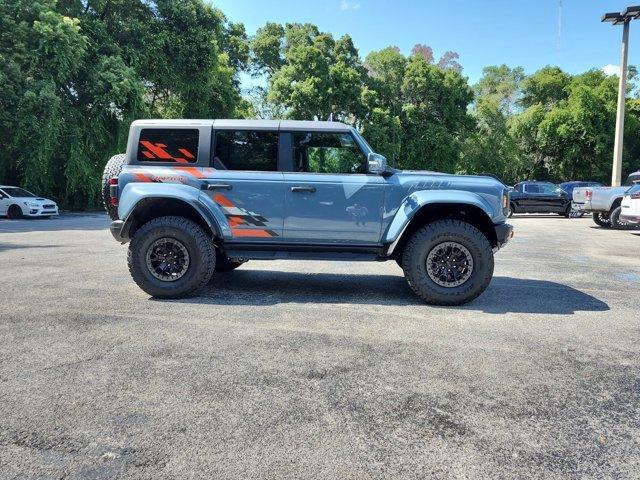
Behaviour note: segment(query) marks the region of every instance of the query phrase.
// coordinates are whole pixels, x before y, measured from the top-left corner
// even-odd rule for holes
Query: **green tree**
[[[450,172],[454,172],[460,155],[461,137],[469,131],[474,123],[467,110],[474,96],[466,80],[454,69],[445,70],[435,65],[430,64],[421,55],[414,55],[409,58],[402,87],[403,99],[403,116],[402,120],[404,135],[401,166],[411,168],[426,168]]]
[[[353,122],[362,114],[363,109],[361,101],[364,71],[357,51],[350,37],[346,35],[336,40],[329,34],[321,32],[312,24],[286,24],[285,26],[269,23],[259,30],[251,42],[255,73],[267,76],[268,90],[260,104],[270,106],[269,110],[283,112],[285,116],[293,118],[310,119],[316,118],[325,119],[332,115],[337,119]]]
[[[0,160],[0,175],[3,182],[20,184],[44,195],[52,195],[66,206],[79,208],[96,205],[99,198],[99,181],[103,165],[111,154],[124,149],[129,123],[136,118],[151,116],[211,117],[245,115],[249,105],[240,97],[238,89],[238,69],[246,67],[249,52],[246,35],[241,25],[227,22],[222,13],[200,0],[100,0],[90,1],[70,0],[0,1],[0,80],[4,86],[0,93],[0,136],[6,152]]]
[[[568,94],[566,89],[571,80],[570,76],[558,67],[547,66],[541,69],[524,79],[522,87],[522,97],[521,102],[523,107],[527,108],[538,103],[548,108],[550,108],[560,101],[567,98]]]

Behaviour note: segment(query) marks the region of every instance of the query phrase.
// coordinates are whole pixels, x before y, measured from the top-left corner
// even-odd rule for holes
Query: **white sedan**
[[[0,216],[6,216],[11,219],[27,217],[49,217],[54,215],[58,215],[58,206],[54,201],[47,199],[38,197],[32,193],[18,187],[8,186],[0,186]]]
[[[638,183],[626,191],[621,204],[621,209],[620,220],[630,224],[634,224],[636,225],[640,224],[640,183]]]

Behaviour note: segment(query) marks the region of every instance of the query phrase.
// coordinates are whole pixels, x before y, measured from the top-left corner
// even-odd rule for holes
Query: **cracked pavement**
[[[151,300],[131,281],[126,266],[126,249],[110,237],[106,215],[89,214],[34,221],[0,221],[0,297],[0,477],[4,479],[320,478],[636,478],[640,469],[640,317],[640,233],[598,229],[589,218],[569,220],[554,216],[515,216],[516,239],[496,255],[495,277],[485,294],[462,308],[431,307],[420,303],[410,292],[396,263],[253,261],[228,274],[219,274],[201,295],[176,301]]]

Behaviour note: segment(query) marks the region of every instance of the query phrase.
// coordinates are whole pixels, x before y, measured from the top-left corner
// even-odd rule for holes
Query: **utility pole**
[[[624,12],[618,13],[606,13],[602,18],[602,22],[610,22],[614,25],[623,25],[623,32],[621,50],[620,70],[615,133],[611,186],[621,186],[623,148],[626,87],[628,51],[629,25],[632,19],[637,19],[640,15],[640,6],[634,7],[628,7]]]
[[[613,162],[611,186],[621,186],[624,127],[626,88],[627,66],[628,56],[629,19],[625,19],[623,26],[623,33],[621,51],[619,82],[616,121],[614,147]]]

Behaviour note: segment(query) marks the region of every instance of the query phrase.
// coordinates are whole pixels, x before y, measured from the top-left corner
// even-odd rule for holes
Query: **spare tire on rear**
[[[126,154],[118,154],[113,156],[112,156],[106,164],[103,172],[102,181],[102,197],[103,205],[112,220],[118,220],[118,208],[112,205],[110,196],[109,181],[111,178],[116,177],[120,174],[126,161]]]

